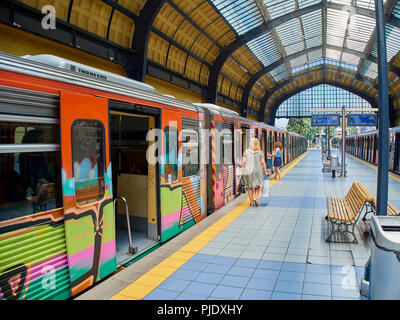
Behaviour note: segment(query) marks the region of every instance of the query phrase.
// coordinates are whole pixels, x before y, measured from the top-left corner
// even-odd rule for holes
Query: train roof
[[[237,112],[224,107],[219,106],[214,104],[208,103],[193,103],[194,105],[213,110],[217,113],[218,113],[222,116],[239,116],[239,113]]]
[[[147,84],[109,72],[52,55],[45,54],[37,55],[27,55],[19,57],[0,52],[0,69],[39,77],[99,90],[164,104],[180,108],[188,109],[193,111],[202,112],[205,107],[223,116],[253,124],[278,131],[287,132],[287,130],[269,125],[265,123],[259,122],[240,116],[238,112],[214,104],[206,103],[190,103],[178,100],[173,96],[166,94],[159,94],[155,92],[155,88]]]
[[[69,68],[71,61],[50,55],[38,55],[42,57],[34,58],[32,56],[18,57],[0,52],[0,69],[10,71],[16,72],[76,85],[84,87],[137,98],[199,112],[203,112],[202,109],[192,104],[178,100],[171,96],[156,93],[154,88],[146,84],[131,79],[73,62],[75,67],[75,71]],[[76,67],[80,67],[84,68],[79,72],[76,71]]]

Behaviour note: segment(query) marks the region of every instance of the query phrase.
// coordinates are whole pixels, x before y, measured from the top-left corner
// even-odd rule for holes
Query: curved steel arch
[[[133,35],[130,58],[126,67],[128,77],[144,82],[145,78],[147,62],[147,52],[149,36],[154,21],[166,0],[147,0],[135,22],[135,30]]]
[[[340,88],[358,96],[370,103],[372,107],[376,108],[377,107],[377,102],[375,102],[372,98],[367,96],[361,92],[348,87],[336,82],[333,82],[325,80],[318,83],[314,83],[301,88],[289,94],[284,96],[277,101],[272,109],[269,121],[269,124],[274,125],[275,121],[276,113],[282,103],[293,96],[313,87],[323,84],[326,84]],[[264,113],[265,111],[265,105],[264,107]]]
[[[217,91],[218,77],[226,60],[237,50],[244,45],[280,25],[292,19],[314,11],[326,8],[330,8],[340,10],[344,10],[349,6],[330,2],[322,1],[319,3],[311,6],[296,10],[292,12],[262,24],[238,37],[238,38],[222,50],[216,59],[210,71],[206,93],[206,101],[210,103],[216,103]],[[358,7],[355,9],[355,13],[371,17],[375,17],[375,11]]]
[[[326,48],[331,49],[338,50],[342,50],[347,53],[352,54],[364,59],[372,62],[377,63],[377,58],[372,55],[373,54],[366,55],[362,52],[346,48],[342,48],[337,46],[329,45],[326,46],[322,45],[317,46],[313,47],[295,53],[287,56],[267,66],[259,71],[253,75],[246,85],[243,91],[242,97],[240,114],[245,117],[248,111],[248,99],[251,91],[253,87],[260,78],[280,65],[286,63],[291,60],[313,51]],[[364,79],[355,75],[355,78],[360,81],[364,82],[371,87],[375,85],[366,79]],[[394,73],[400,77],[400,69],[394,66],[390,66],[390,71]],[[346,71],[345,67],[339,69]]]

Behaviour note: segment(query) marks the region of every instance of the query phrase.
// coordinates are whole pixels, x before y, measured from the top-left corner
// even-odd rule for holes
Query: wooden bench
[[[376,201],[375,199],[369,192],[365,187],[365,186],[358,182],[356,183],[358,187],[366,196],[367,197],[368,209],[362,218],[364,222],[366,219],[367,221],[366,216],[371,212],[375,214],[376,212]],[[395,207],[392,203],[388,202],[387,215],[390,216],[396,215],[400,215],[400,210]]]
[[[344,198],[329,197],[327,198],[328,208],[328,214],[326,218],[331,224],[332,228],[332,232],[326,240],[326,242],[339,242],[332,239],[337,234],[349,234],[353,236],[353,243],[359,243],[354,232],[355,226],[368,199],[365,194],[356,183],[353,183],[350,189]],[[348,230],[350,226],[352,230]]]

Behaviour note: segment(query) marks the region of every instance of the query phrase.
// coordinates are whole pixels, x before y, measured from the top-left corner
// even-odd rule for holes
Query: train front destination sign
[[[322,115],[313,115],[311,116],[311,120],[312,126],[324,126],[324,127],[328,126],[332,126],[336,127],[340,125],[340,115],[336,114],[324,114]]]
[[[376,126],[377,122],[377,115],[375,114],[348,114],[347,117],[347,125],[350,126]]]

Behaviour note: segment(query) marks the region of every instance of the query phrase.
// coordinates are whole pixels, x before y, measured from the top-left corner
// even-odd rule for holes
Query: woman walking
[[[261,187],[263,184],[265,175],[267,175],[267,170],[265,161],[263,153],[260,149],[260,141],[256,138],[252,138],[250,141],[250,147],[244,152],[241,166],[243,170],[243,178],[244,182],[248,189],[248,193],[250,202],[250,206],[258,206],[258,202],[257,200],[259,196]]]
[[[275,144],[275,149],[271,156],[274,157],[273,165],[274,167],[274,171],[276,172],[275,177],[278,181],[281,180],[280,168],[282,165],[282,154],[283,150],[282,143],[279,141],[278,140]]]

